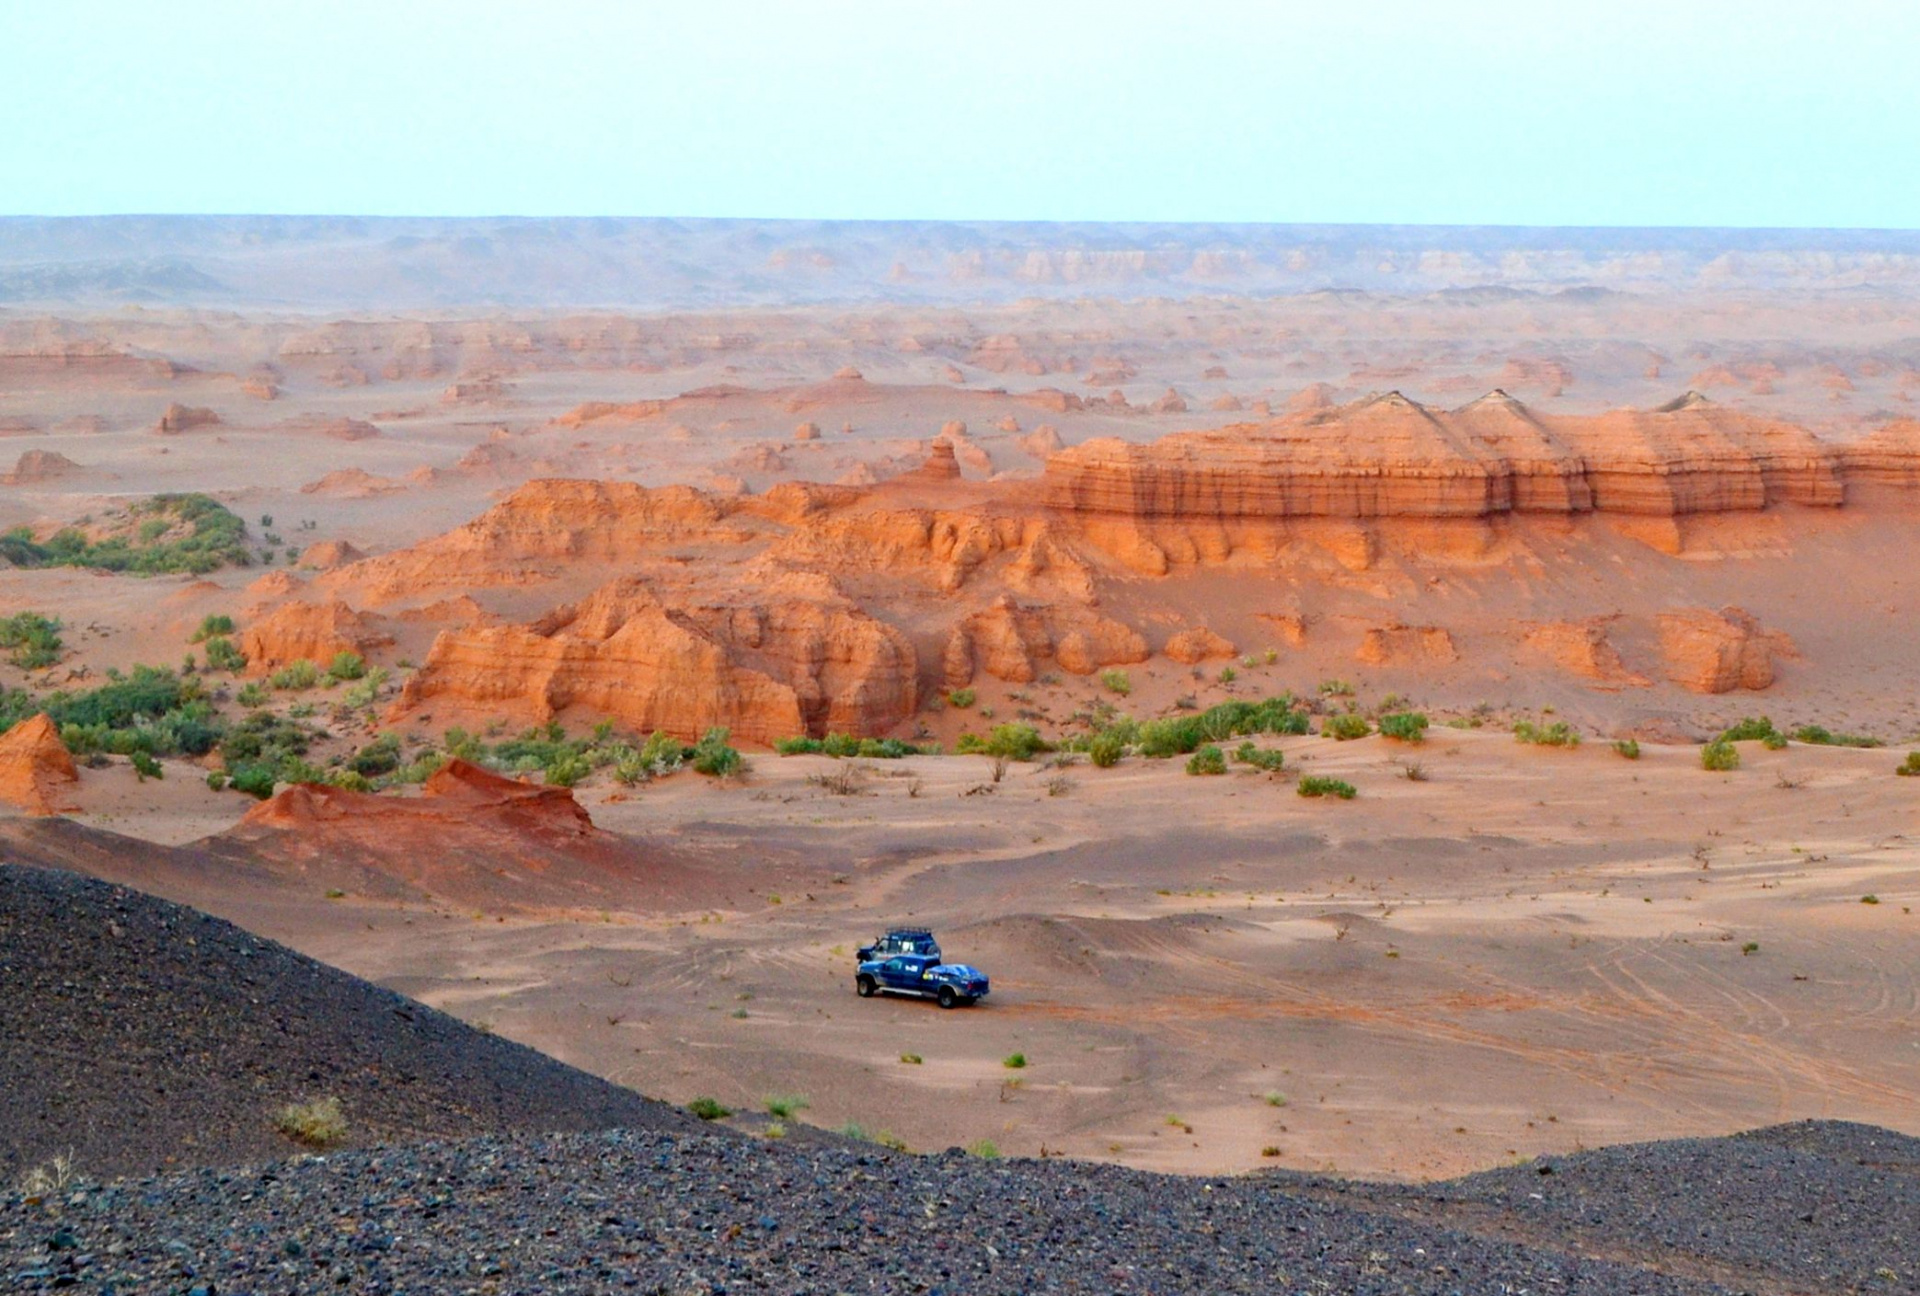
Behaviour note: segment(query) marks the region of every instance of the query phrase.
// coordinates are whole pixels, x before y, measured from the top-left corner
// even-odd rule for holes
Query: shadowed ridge
[[[23,1169],[67,1150],[88,1177],[149,1173],[172,1166],[227,1165],[286,1156],[300,1150],[274,1129],[273,1114],[286,1103],[334,1096],[345,1107],[349,1145],[533,1131],[564,1132],[620,1127],[691,1132],[706,1127],[674,1108],[601,1080],[205,914],[129,889],[55,870],[13,865],[0,867],[0,1148],[0,1183],[11,1183]]]

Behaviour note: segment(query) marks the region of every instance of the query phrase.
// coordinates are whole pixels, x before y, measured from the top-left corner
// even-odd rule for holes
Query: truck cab
[[[889,930],[870,944],[860,947],[857,953],[857,961],[862,964],[899,955],[925,956],[935,963],[941,960],[941,950],[931,931],[925,928],[897,927]]]

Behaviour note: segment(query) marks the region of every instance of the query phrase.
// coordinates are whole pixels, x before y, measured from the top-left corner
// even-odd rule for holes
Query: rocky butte
[[[1314,643],[1300,599],[1326,599],[1325,624],[1352,622],[1350,660],[1382,668],[1432,669],[1484,659],[1485,647],[1387,606],[1460,571],[1539,571],[1575,546],[1621,537],[1671,557],[1690,556],[1703,527],[1722,548],[1770,514],[1804,529],[1852,507],[1909,511],[1920,498],[1920,439],[1912,422],[1889,424],[1850,446],[1827,443],[1800,426],[1729,410],[1693,393],[1657,409],[1548,417],[1497,391],[1454,410],[1431,409],[1397,392],[1142,444],[1096,439],[1050,456],[1039,480],[963,480],[952,433],[932,441],[925,466],[871,486],[783,483],[756,497],[610,481],[534,480],[465,526],[410,548],[347,564],[314,578],[328,602],[290,602],[251,629],[245,646],[256,670],[292,658],[379,646],[382,614],[432,621],[451,595],[494,615],[448,619],[389,717],[604,717],[687,736],[720,724],[748,743],[835,730],[873,735],[907,724],[928,694],[985,676],[1022,684],[1054,669],[1081,676],[1161,655],[1184,665],[1228,658],[1240,634],[1196,616],[1188,591],[1215,567],[1259,578],[1215,619],[1287,627],[1290,646]],[[1658,599],[1630,580],[1577,600],[1527,595],[1502,643],[1502,661],[1548,663],[1607,689],[1651,687],[1655,678],[1698,692],[1765,688],[1792,642],[1702,586],[1699,564],[1681,564]],[[1618,631],[1647,645],[1637,661],[1623,660]],[[545,613],[509,612],[545,598]]]

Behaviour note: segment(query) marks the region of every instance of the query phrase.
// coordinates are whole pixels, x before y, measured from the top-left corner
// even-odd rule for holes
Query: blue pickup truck
[[[886,992],[934,999],[943,1009],[972,1004],[989,993],[989,979],[985,974],[967,965],[942,963],[937,955],[899,953],[860,962],[856,976],[856,990],[864,998]]]

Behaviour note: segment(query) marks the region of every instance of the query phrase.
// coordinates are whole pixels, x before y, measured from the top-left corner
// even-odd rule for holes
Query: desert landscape
[[[1920,576],[1920,235],[1889,233],[686,221],[15,218],[0,227],[0,854],[20,871],[67,870],[198,910],[572,1067],[562,1082],[510,1074],[473,1133],[730,1130],[828,1157],[964,1148],[1216,1180],[1265,1170],[1330,1203],[1350,1176],[1391,1189],[1394,1218],[1476,1230],[1440,1180],[1653,1139],[1700,1139],[1812,1119],[1920,1135],[1920,776]],[[854,950],[895,922],[928,926],[994,990],[968,1011],[853,993]],[[1913,1283],[1908,1259],[1799,1275],[1737,1253],[1685,1269],[1587,1239],[1583,1254],[1749,1291]],[[261,1158],[258,1130],[205,1155],[97,1143],[95,1172],[143,1173]],[[461,1132],[453,1106],[413,1112],[365,1107],[351,1146]],[[53,1119],[0,1146],[3,1181],[86,1139]],[[517,1086],[578,1086],[577,1119],[513,1113]],[[274,1080],[258,1102],[315,1095]]]

